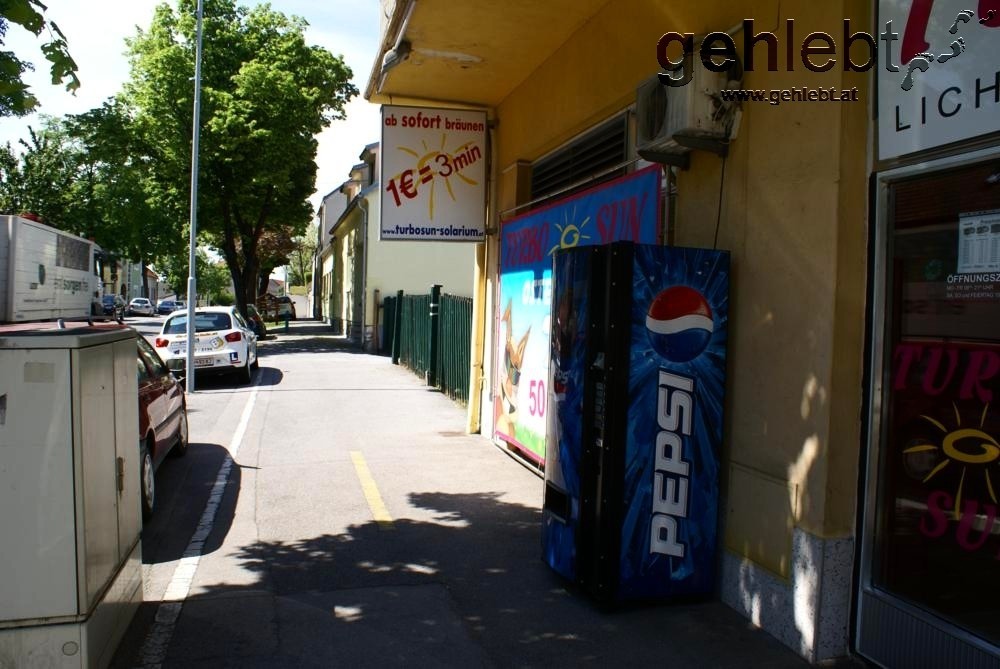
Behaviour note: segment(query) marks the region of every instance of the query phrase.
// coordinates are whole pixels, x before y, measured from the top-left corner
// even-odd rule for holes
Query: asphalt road
[[[129,326],[146,336],[154,335],[159,332],[167,316],[127,316],[124,320],[124,324]]]
[[[573,666],[806,667],[796,655],[717,601],[603,611],[549,570],[540,559],[541,478],[478,435],[464,434],[466,410],[426,387],[415,375],[383,358],[353,352],[318,323],[299,321],[260,344],[260,367],[249,387],[227,378],[208,379],[188,398],[191,446],[185,458],[168,458],[157,474],[157,509],[142,534],[144,601],[118,649],[112,667],[396,667]],[[163,319],[128,319],[144,335]]]

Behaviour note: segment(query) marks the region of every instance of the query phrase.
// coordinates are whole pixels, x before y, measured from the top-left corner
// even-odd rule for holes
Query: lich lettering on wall
[[[884,160],[1000,131],[1000,0],[880,0],[878,20],[882,66],[878,70],[878,155]]]

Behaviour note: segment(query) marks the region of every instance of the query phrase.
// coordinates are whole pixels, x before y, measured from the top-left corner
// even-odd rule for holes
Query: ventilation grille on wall
[[[601,125],[549,155],[532,164],[531,197],[535,199],[566,190],[576,184],[581,184],[593,175],[600,174],[626,161],[627,147],[627,116],[621,115]],[[606,178],[621,176],[618,172],[606,174]]]

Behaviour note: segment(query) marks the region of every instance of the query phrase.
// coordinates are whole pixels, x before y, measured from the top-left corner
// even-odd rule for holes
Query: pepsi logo
[[[693,288],[682,286],[674,286],[660,292],[651,303],[646,316],[647,333],[652,347],[663,357],[672,362],[687,362],[694,359],[704,351],[711,339],[714,329],[714,323],[710,306],[702,294]]]

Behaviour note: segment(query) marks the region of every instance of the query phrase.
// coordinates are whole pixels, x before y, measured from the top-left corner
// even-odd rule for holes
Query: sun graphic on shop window
[[[981,467],[988,492],[993,502],[998,503],[988,467],[992,463],[1000,459],[1000,442],[982,430],[989,406],[985,405],[981,414],[978,428],[962,427],[961,417],[957,408],[953,403],[956,421],[956,429],[950,431],[940,422],[926,415],[920,415],[944,434],[940,445],[926,443],[915,445],[903,451],[907,454],[936,451],[942,451],[945,457],[923,480],[925,484],[941,471],[955,463],[962,468],[955,499],[954,515],[956,520],[960,518],[962,493],[969,468]]]
[[[548,255],[553,255],[558,249],[572,248],[578,246],[581,240],[590,239],[589,235],[583,234],[585,228],[590,220],[589,216],[578,225],[570,222],[571,215],[567,214],[565,225],[557,223],[556,226],[560,234],[559,243],[551,248]],[[572,217],[575,217],[575,207],[574,209]]]

